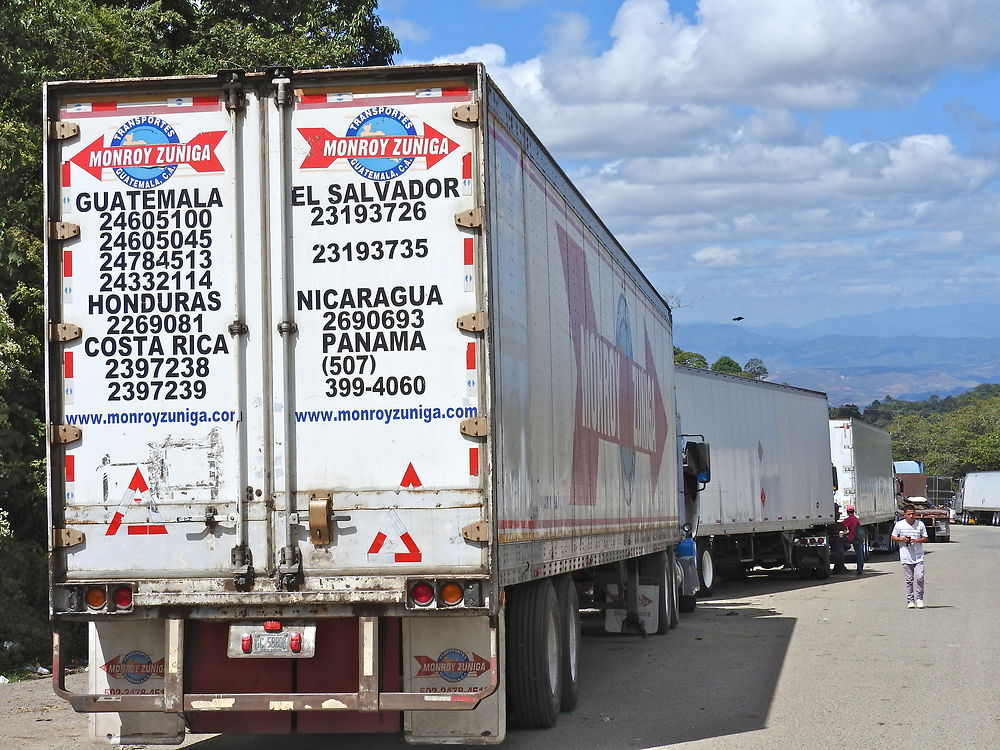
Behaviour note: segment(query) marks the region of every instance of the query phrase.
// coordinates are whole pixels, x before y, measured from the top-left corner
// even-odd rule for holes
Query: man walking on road
[[[900,558],[904,571],[908,608],[924,608],[924,557],[923,542],[927,541],[927,533],[924,523],[916,519],[915,506],[907,504],[904,508],[903,518],[896,523],[890,537],[899,544]]]
[[[843,540],[848,544],[853,546],[857,565],[856,571],[857,575],[862,575],[864,566],[864,552],[863,535],[860,529],[860,520],[857,518],[854,506],[850,505],[846,507],[847,516],[842,522],[848,531]]]

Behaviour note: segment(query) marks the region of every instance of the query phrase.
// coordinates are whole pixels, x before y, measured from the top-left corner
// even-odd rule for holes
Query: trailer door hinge
[[[460,432],[464,435],[472,437],[486,437],[488,428],[487,419],[483,417],[475,417],[463,420],[460,424]]]
[[[466,540],[476,542],[489,542],[489,524],[485,521],[478,521],[473,523],[469,524],[462,528],[461,533]]]
[[[485,313],[481,311],[464,315],[458,318],[457,323],[457,327],[462,331],[478,333],[485,331]]]
[[[244,95],[244,84],[245,70],[241,69],[221,69],[217,71],[218,78],[223,84],[223,90],[225,98],[225,105],[228,112],[238,112],[244,110],[246,106],[246,101]]]
[[[49,239],[58,240],[64,240],[73,238],[79,236],[81,227],[77,224],[67,222],[49,221]]]
[[[482,208],[477,207],[475,208],[460,212],[455,215],[455,222],[457,226],[468,228],[480,228],[482,225]]]
[[[52,549],[66,548],[80,545],[85,541],[86,537],[84,532],[70,528],[52,528]]]
[[[65,444],[79,440],[82,436],[82,432],[81,428],[71,425],[62,424],[53,426],[51,432],[51,442],[59,444]]]
[[[82,335],[82,327],[69,323],[49,323],[49,340],[54,341],[64,342],[79,339]]]
[[[478,123],[480,116],[480,106],[478,102],[473,102],[457,106],[452,111],[452,119],[458,122],[471,123]]]
[[[48,134],[50,139],[55,140],[65,140],[73,137],[79,134],[80,130],[79,125],[73,122],[65,121],[54,121],[49,123]]]

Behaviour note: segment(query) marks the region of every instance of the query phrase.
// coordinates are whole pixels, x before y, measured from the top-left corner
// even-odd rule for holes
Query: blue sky
[[[747,324],[800,324],[847,314],[962,302],[1000,301],[1000,16],[992,0],[420,0],[380,0],[380,15],[401,41],[400,63],[479,60],[489,72],[673,307],[678,322],[725,321],[743,315]]]

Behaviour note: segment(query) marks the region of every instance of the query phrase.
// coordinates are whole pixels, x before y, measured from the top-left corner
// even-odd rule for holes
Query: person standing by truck
[[[844,539],[845,544],[853,546],[857,565],[856,570],[856,575],[862,575],[864,566],[864,554],[863,533],[860,522],[856,515],[856,509],[852,504],[846,507],[847,516],[841,523],[848,529]]]
[[[916,519],[916,510],[912,504],[906,504],[904,508],[903,518],[896,523],[893,529],[891,539],[899,544],[900,558],[904,572],[907,597],[907,608],[924,608],[924,557],[923,542],[927,542],[927,531],[922,521]]]

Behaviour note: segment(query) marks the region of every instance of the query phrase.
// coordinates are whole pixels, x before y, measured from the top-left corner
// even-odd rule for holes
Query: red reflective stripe
[[[117,110],[117,102],[95,102],[91,104],[93,112],[112,112]]]
[[[479,476],[479,448],[469,448],[469,467],[471,476]]]
[[[466,365],[468,370],[475,370],[477,366],[476,361],[476,346],[474,342],[472,342],[467,345],[466,361],[467,359]]]
[[[462,161],[462,179],[472,179],[472,155],[471,152],[463,156]]]
[[[396,553],[395,558],[395,562],[420,562],[422,559],[422,555],[419,549],[408,532],[404,532],[400,538],[408,550],[408,553]]]
[[[442,96],[450,97],[457,96],[467,96],[469,93],[469,89],[466,87],[458,87],[454,88],[442,88]]]
[[[193,97],[193,106],[200,106],[215,105],[219,104],[219,98],[216,96],[203,96],[199,97],[195,96],[197,97]]]
[[[64,378],[71,379],[74,377],[73,359],[73,352],[67,350],[64,354]]]
[[[312,104],[327,103],[327,95],[325,94],[306,94],[302,96],[300,100],[303,103]]]
[[[464,265],[473,265],[474,261],[474,247],[472,238],[464,238]]]
[[[63,253],[63,274],[65,278],[69,278],[73,276],[72,251],[66,250]]]
[[[67,482],[71,482],[75,481],[75,456],[71,455],[65,455],[65,462],[64,470],[65,474],[65,479]]]
[[[378,532],[373,542],[368,551],[368,554],[375,554],[379,552],[387,537],[384,533]]]
[[[63,187],[71,187],[71,171],[70,162],[68,161],[62,164],[61,173],[61,182]]]

